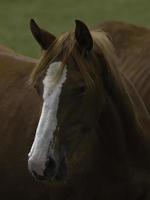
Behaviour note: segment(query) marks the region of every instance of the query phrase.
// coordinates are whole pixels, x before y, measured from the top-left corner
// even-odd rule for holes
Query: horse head
[[[33,20],[31,22],[31,29],[33,34],[42,48],[45,47],[45,52],[41,59],[39,64],[32,74],[32,78],[43,100],[43,105],[41,115],[37,129],[35,139],[29,155],[29,168],[33,175],[38,179],[60,179],[69,177],[69,173],[73,173],[73,168],[77,168],[74,171],[83,171],[84,173],[88,173],[87,165],[93,164],[93,156],[98,147],[98,137],[95,133],[96,125],[99,114],[98,100],[103,104],[104,102],[104,95],[102,95],[103,85],[98,79],[101,75],[102,71],[100,68],[95,71],[93,65],[96,65],[99,61],[96,57],[96,46],[93,41],[92,35],[87,27],[83,22],[76,20],[76,24],[75,31],[71,33],[65,33],[57,39],[55,37],[39,28]],[[80,161],[82,160],[86,160],[86,165]]]

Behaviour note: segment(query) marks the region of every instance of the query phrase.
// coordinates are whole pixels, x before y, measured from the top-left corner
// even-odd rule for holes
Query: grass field
[[[150,0],[0,0],[0,43],[10,47],[23,54],[34,57],[38,57],[40,50],[38,46],[33,39],[29,29],[29,22],[30,18],[36,19],[39,24],[46,29],[53,33],[57,35],[62,32],[70,30],[74,28],[74,19],[81,19],[89,25],[93,25],[100,22],[108,20],[119,20],[131,22],[135,24],[145,25],[150,26]]]

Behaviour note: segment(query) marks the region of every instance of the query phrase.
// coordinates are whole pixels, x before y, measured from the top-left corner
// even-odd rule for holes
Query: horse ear
[[[36,40],[39,44],[43,50],[49,49],[48,48],[53,42],[56,38],[55,36],[44,30],[39,27],[36,22],[32,19],[30,21],[30,28],[33,35]]]
[[[92,48],[93,46],[93,41],[92,37],[88,28],[84,23],[79,20],[75,20],[76,25],[75,32],[75,37],[77,42],[81,49],[85,51],[85,52],[89,52]]]

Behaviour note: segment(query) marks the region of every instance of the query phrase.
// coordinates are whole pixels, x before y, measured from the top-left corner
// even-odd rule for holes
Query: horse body
[[[150,112],[150,86],[149,82],[150,78],[150,67],[149,63],[150,53],[150,31],[148,28],[136,26],[131,24],[120,22],[115,22],[111,21],[113,22],[106,22],[99,25],[95,28],[101,28],[107,33],[114,45],[118,58],[118,65],[127,78],[131,81],[133,85],[136,89],[142,98],[149,112]]]
[[[15,52],[6,50],[6,48],[0,52],[0,116],[0,180],[0,198],[4,200],[17,199],[41,199],[46,198],[46,194],[43,184],[42,186],[34,181],[30,176],[28,172],[26,163],[27,157],[27,153],[31,144],[32,140],[34,136],[34,131],[36,127],[40,109],[40,101],[34,89],[29,86],[28,81],[29,74],[30,74],[37,61],[31,58],[24,57],[15,53]]]

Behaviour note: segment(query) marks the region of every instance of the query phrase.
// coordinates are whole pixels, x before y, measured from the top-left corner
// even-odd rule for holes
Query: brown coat
[[[31,71],[36,64],[36,60],[19,55],[5,47],[1,46],[0,49],[0,198],[4,200],[15,199],[22,199],[26,200],[43,199],[46,193],[44,190],[44,186],[34,181],[28,171],[27,166],[27,157],[35,132],[36,126],[38,121],[40,108],[40,102],[38,97],[34,89],[29,86],[28,81],[28,77]]]
[[[117,22],[113,21],[111,22],[106,22],[99,25],[98,24],[98,28],[102,28],[108,35],[113,43],[115,47],[117,55],[119,59],[119,63],[118,66],[121,66],[121,69],[125,75],[129,78],[137,90],[144,101],[147,108],[150,113],[150,63],[149,65],[150,59],[150,29],[143,27],[141,27],[126,23],[122,22]]]

